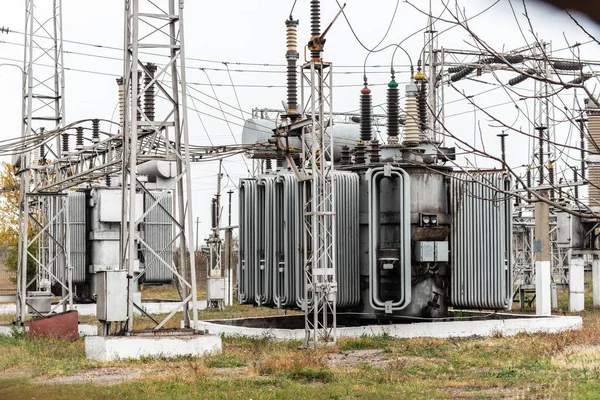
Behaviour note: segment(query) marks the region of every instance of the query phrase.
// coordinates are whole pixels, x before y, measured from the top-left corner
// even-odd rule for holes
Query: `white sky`
[[[223,61],[230,62],[231,74],[242,109],[249,113],[253,107],[281,108],[281,101],[285,99],[285,76],[283,67],[234,65],[238,62],[281,65],[285,63],[285,20],[289,14],[293,0],[233,0],[213,1],[187,0],[186,4],[185,25],[188,78],[193,96],[217,108],[217,103],[200,92],[213,96],[206,73],[214,84],[223,84],[214,88],[219,100],[235,106],[237,102]],[[116,77],[122,75],[122,61],[89,56],[122,58],[122,51],[65,42],[66,86],[66,122],[89,118],[118,119],[115,109],[117,102]],[[123,0],[63,0],[64,40],[121,48],[123,39]],[[340,17],[328,35],[324,58],[333,63],[336,70],[356,73],[335,75],[334,107],[336,111],[350,111],[358,108],[362,77],[361,68],[348,67],[363,65],[366,53],[353,37],[345,21]],[[241,137],[242,113],[227,107],[229,126],[218,109],[196,102],[199,111],[208,115],[201,115],[205,131],[196,112],[188,112],[192,144],[209,145],[207,134],[217,144],[230,144]],[[471,21],[469,26],[497,50],[521,47],[526,43],[513,17],[508,0],[501,0],[493,9]],[[361,1],[347,0],[346,12],[359,38],[370,48],[380,41],[391,19],[396,0]],[[567,47],[565,36],[570,44],[588,42],[589,38],[565,14],[533,1],[528,1],[529,12],[534,29],[541,39],[552,41],[554,49]],[[447,118],[448,128],[462,138],[474,143],[474,122],[481,128],[486,150],[499,156],[498,140],[495,135],[501,132],[480,112],[475,113],[465,100],[448,104],[445,115],[464,114]],[[21,72],[16,68],[0,65],[0,117],[3,122],[0,139],[20,136]],[[193,165],[193,212],[201,221],[201,240],[205,238],[210,226],[209,205],[216,188],[217,162]],[[397,15],[384,45],[398,42],[426,25],[427,18],[404,1],[400,1]],[[385,103],[385,85],[389,80],[389,67],[392,50],[371,54],[367,65],[385,67],[368,69],[375,104]],[[0,0],[0,25],[20,33],[24,31],[24,1]],[[0,64],[23,59],[23,36],[18,33],[0,34]],[[224,161],[228,177],[224,182],[223,199],[227,199],[226,192],[236,186],[239,178],[246,176],[246,166],[241,156]],[[473,42],[462,28],[456,27],[439,36],[439,45],[448,48],[472,49]],[[528,141],[513,134],[509,139],[509,164],[517,166],[527,163]],[[505,122],[530,131],[526,118],[520,115],[513,103],[489,109]],[[301,45],[308,41],[310,28],[308,0],[299,0],[293,17],[300,19],[299,40]],[[502,88],[475,98],[482,107],[509,102],[510,98]],[[495,2],[488,0],[458,0],[468,16],[475,15]],[[399,50],[395,59],[398,82],[406,82],[409,78],[406,56]],[[415,61],[425,40],[420,32],[405,42],[404,46]],[[330,22],[337,10],[336,0],[322,0],[322,29]],[[568,123],[557,125],[557,141],[574,144],[578,133],[571,132]],[[457,84],[469,96],[493,88],[485,84],[462,81]],[[523,15],[522,1],[512,0],[527,41],[534,42]],[[588,44],[579,48],[583,59],[600,59],[598,44]],[[599,26],[578,15],[581,23],[592,33],[600,37]],[[561,98],[569,108],[573,106],[573,93],[567,93]],[[446,102],[463,98],[448,88]],[[411,0],[425,12],[429,9],[426,0]],[[443,9],[440,0],[434,0],[434,15]],[[235,193],[233,224],[237,223],[237,193]],[[436,28],[441,31],[451,25],[438,21]],[[499,76],[505,82],[515,74],[504,73]],[[478,158],[478,166],[493,166]],[[519,86],[531,91],[533,82]],[[237,70],[272,71],[268,72],[237,72]],[[590,81],[589,88],[594,90],[597,81]],[[481,79],[494,83],[492,75]],[[477,132],[477,147],[483,147]],[[246,87],[242,85],[258,85],[263,87]],[[569,57],[568,51],[558,56]],[[75,71],[88,70],[99,74]]]

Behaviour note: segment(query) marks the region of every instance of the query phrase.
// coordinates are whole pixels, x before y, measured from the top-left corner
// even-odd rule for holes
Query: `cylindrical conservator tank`
[[[273,137],[273,131],[277,126],[276,121],[261,119],[250,119],[245,122],[242,132],[242,137],[241,144],[246,145],[263,144],[267,143]],[[353,148],[360,139],[359,124],[340,124],[333,127],[334,145],[334,161],[339,161],[342,155],[342,146],[348,146]],[[256,149],[251,151],[251,157],[258,159],[273,158],[275,155],[275,148],[265,148],[261,149]],[[299,153],[303,150],[300,137],[288,137],[287,144],[291,150]]]

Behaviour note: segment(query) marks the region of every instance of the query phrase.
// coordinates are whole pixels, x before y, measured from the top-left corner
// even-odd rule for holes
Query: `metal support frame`
[[[304,277],[305,345],[317,345],[321,342],[336,342],[336,306],[337,286],[335,270],[336,263],[334,246],[336,242],[335,219],[335,180],[333,158],[333,129],[327,129],[333,121],[332,72],[332,63],[313,60],[302,67],[301,82],[301,99],[305,119],[311,121],[302,134],[303,147],[301,171],[305,184],[303,192],[304,227],[303,231]]]
[[[208,241],[210,251],[208,260],[209,264],[207,270],[207,307],[222,310],[224,302],[222,299],[214,299],[215,296],[211,297],[210,289],[211,287],[209,283],[211,279],[222,279],[223,268],[222,267],[222,257],[223,243],[220,236],[221,218],[221,191],[222,169],[222,159],[219,163],[219,171],[217,177],[217,192],[211,204],[212,222],[212,231]]]
[[[193,216],[190,204],[192,198],[190,168],[189,139],[186,96],[179,93],[186,88],[184,25],[184,0],[125,0],[124,77],[124,109],[122,159],[123,180],[122,201],[122,217],[120,247],[120,268],[128,271],[128,306],[126,330],[132,333],[134,326],[134,302],[133,295],[136,289],[135,260],[138,248],[151,250],[140,235],[138,229],[144,215],[136,219],[135,195],[137,188],[137,178],[136,165],[147,160],[162,160],[174,162],[176,166],[175,191],[175,210],[170,216],[174,223],[174,244],[178,239],[179,259],[179,271],[159,254],[153,254],[174,273],[182,290],[182,300],[178,307],[154,328],[159,330],[177,312],[183,310],[185,327],[196,328],[198,318],[195,258],[187,255],[193,248]],[[167,100],[157,105],[155,118],[149,118],[141,107],[144,92],[153,83]],[[140,82],[141,72],[151,76],[144,62],[152,62],[158,67],[151,80],[144,84]],[[160,197],[147,209],[146,213],[158,205]],[[187,271],[187,259],[191,267],[189,277]],[[190,302],[192,306],[192,317],[188,313]],[[148,58],[142,62],[141,55]]]
[[[524,294],[527,292],[535,292],[535,269],[536,253],[534,247],[534,237],[535,219],[533,216],[525,217],[522,210],[516,209],[513,218],[513,258],[512,273],[514,285],[513,299],[519,298],[521,308],[524,308]],[[558,285],[568,285],[568,270],[572,253],[572,249],[560,247],[557,242],[558,227],[556,217],[551,213],[549,222],[550,226],[549,232],[550,248],[550,260],[552,283]]]
[[[539,135],[539,139],[533,138],[531,161],[531,166],[533,182],[537,182],[541,186],[551,182],[548,176],[549,170],[547,164],[555,162],[556,158],[554,117],[553,114],[554,109],[550,104],[550,95],[552,91],[551,84],[544,80],[536,80],[534,91],[535,104],[534,109],[534,129],[539,130],[534,134]],[[552,48],[551,43],[541,40],[535,47],[533,52],[539,59],[537,69],[543,72],[545,79],[551,79],[552,72],[547,58],[552,52]],[[545,160],[540,158],[540,154],[545,155]]]
[[[61,179],[60,170],[48,175],[44,167],[45,159],[39,159],[40,147],[35,146],[32,151],[25,149],[16,160],[20,182],[18,262],[17,282],[17,323],[22,324],[28,316],[28,290],[35,284],[36,291],[50,292],[51,286],[61,287],[58,304],[52,308],[51,313],[61,308],[65,311],[73,305],[71,266],[69,256],[68,208],[66,198],[56,194],[46,194],[39,190],[51,180]],[[56,135],[54,146],[50,139],[44,140],[44,132],[61,132],[65,119],[64,68],[62,22],[62,0],[54,0],[50,2],[38,2],[26,0],[25,15],[22,114],[22,128],[21,135],[22,139],[39,138],[43,141],[42,147],[49,158],[61,159],[60,135]],[[36,267],[35,276],[29,280],[27,267],[31,259]],[[35,67],[42,64],[51,65],[51,69]]]

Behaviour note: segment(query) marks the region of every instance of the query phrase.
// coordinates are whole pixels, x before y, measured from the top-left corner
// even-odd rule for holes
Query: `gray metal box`
[[[98,320],[111,322],[116,321],[125,321],[127,318],[127,273],[124,269],[117,271],[111,271],[101,272],[97,274],[97,316]]]
[[[96,192],[99,194],[98,202],[99,210],[99,222],[108,222],[119,223],[121,222],[122,198],[121,190],[104,190],[100,189]],[[143,195],[142,193],[136,193],[135,197],[136,205],[135,216],[136,220],[140,218],[144,212]]]
[[[557,246],[560,248],[580,248],[582,245],[583,230],[580,219],[579,217],[571,215],[565,212],[559,212],[556,214],[557,224]]]
[[[442,241],[417,241],[415,243],[415,247],[414,251],[415,255],[415,262],[449,262],[448,242]]]
[[[448,262],[449,260],[449,251],[448,242],[442,241],[437,241],[439,242],[434,242],[435,244],[435,261],[438,262]]]
[[[225,300],[225,278],[208,278],[207,280],[208,296],[209,300]]]
[[[31,314],[37,315],[37,313],[45,314],[51,312],[51,305],[52,293],[49,291],[31,291],[27,293],[27,303],[29,304],[28,311]]]
[[[415,242],[415,262],[435,262],[435,242],[424,242],[426,241],[420,242]]]

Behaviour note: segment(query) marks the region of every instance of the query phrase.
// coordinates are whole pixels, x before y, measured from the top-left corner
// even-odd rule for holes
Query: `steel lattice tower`
[[[122,161],[123,175],[121,241],[121,269],[128,270],[128,309],[127,332],[133,330],[135,252],[140,248],[149,250],[175,274],[182,289],[182,302],[154,329],[159,329],[177,312],[183,309],[186,327],[196,327],[197,311],[196,273],[194,256],[189,257],[190,273],[188,277],[186,262],[188,250],[193,249],[193,219],[190,202],[192,197],[191,188],[188,122],[187,113],[184,28],[184,0],[125,0],[124,108]],[[159,204],[162,197],[158,197],[144,214],[136,210],[136,190],[145,190],[137,180],[136,165],[149,160],[172,161],[176,166],[175,193],[175,212],[171,214],[175,228],[174,237],[179,249],[179,271],[150,248],[139,233],[138,227],[148,212]],[[156,117],[147,115],[142,106],[144,93],[153,83],[166,100],[156,107]],[[140,59],[142,52],[156,64],[156,72],[148,71],[147,64]],[[154,77],[142,85],[141,72]],[[188,313],[189,303],[192,303],[192,322]]]
[[[303,239],[304,257],[305,345],[312,344],[316,346],[320,342],[336,342],[336,297],[337,287],[335,269],[336,265],[335,254],[335,183],[333,159],[333,141],[331,125],[333,120],[332,111],[332,65],[321,60],[313,60],[303,66],[301,83],[303,108],[306,120],[310,122],[302,136],[303,149],[301,166],[305,181],[303,193],[304,215],[304,228]]]
[[[52,181],[61,179],[61,170],[49,173],[45,166],[47,158],[61,159],[60,134],[54,144],[49,140],[43,140],[46,134],[59,132],[65,124],[65,109],[62,13],[62,0],[38,3],[33,0],[27,0],[25,12],[22,119],[21,137],[25,140],[36,139],[40,145],[23,151],[14,162],[20,178],[19,235],[17,286],[17,322],[22,323],[27,315],[28,291],[48,292],[52,283],[62,287],[62,297],[57,305],[52,308],[52,312],[72,306],[71,268],[69,257],[69,234],[68,211],[65,197],[58,193],[43,193],[42,189]],[[31,280],[27,275],[29,260],[36,265],[35,275]],[[52,66],[47,70],[46,65]]]

